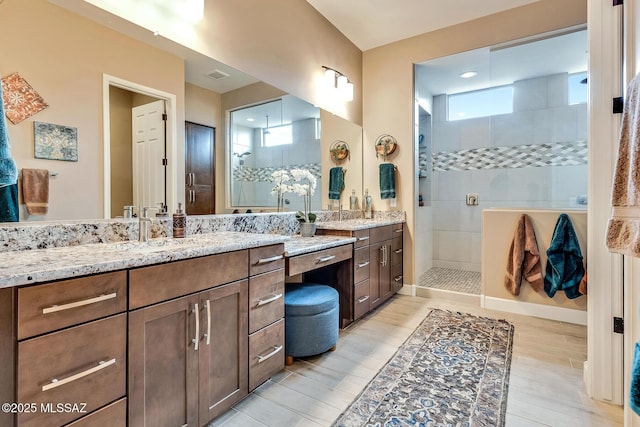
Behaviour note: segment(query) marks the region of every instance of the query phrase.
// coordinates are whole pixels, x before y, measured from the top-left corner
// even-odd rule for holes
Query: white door
[[[165,204],[165,167],[162,162],[165,157],[164,124],[163,116],[165,107],[163,100],[132,108],[132,150],[133,172],[133,204],[139,207],[158,207],[161,202]]]

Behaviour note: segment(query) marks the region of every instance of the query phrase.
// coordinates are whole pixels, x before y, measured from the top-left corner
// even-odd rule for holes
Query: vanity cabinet
[[[248,393],[247,380],[248,373],[247,354],[248,316],[248,250],[221,254],[130,270],[130,305],[138,307],[129,313],[129,426],[200,426],[222,413]],[[170,298],[177,294],[200,289],[205,290],[157,303],[160,294]],[[226,280],[235,280],[227,284],[219,284]]]
[[[12,401],[30,405],[30,410],[19,410],[16,419],[18,426],[60,426],[78,419],[77,425],[100,425],[102,409],[114,415],[110,425],[118,426],[118,416],[126,405],[126,355],[127,315],[126,272],[116,272],[20,288],[17,291],[17,325],[16,396]],[[122,402],[111,407],[112,402]]]

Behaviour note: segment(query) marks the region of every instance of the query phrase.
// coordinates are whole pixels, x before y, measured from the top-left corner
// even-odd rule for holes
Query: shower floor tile
[[[471,294],[480,295],[481,291],[481,272],[470,271],[433,267],[420,276],[418,282],[419,286],[431,288]]]

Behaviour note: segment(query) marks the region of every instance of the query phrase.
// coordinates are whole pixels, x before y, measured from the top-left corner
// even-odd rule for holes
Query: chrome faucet
[[[143,207],[139,209],[139,235],[138,242],[148,242],[149,238],[149,229],[151,222],[151,218],[148,217],[148,213],[149,209],[158,209],[154,207]]]

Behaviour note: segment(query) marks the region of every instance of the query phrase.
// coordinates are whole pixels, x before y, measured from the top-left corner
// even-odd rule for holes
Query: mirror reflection
[[[262,207],[274,207],[289,211],[302,210],[303,199],[293,193],[285,193],[282,200],[283,206],[278,207],[278,195],[274,188],[274,172],[281,171],[289,172],[293,169],[306,169],[319,180],[311,201],[311,209],[320,210],[322,197],[321,172],[321,141],[320,110],[316,107],[291,95],[285,95],[275,100],[230,111],[230,123],[228,161],[230,168],[230,206],[239,208]]]

